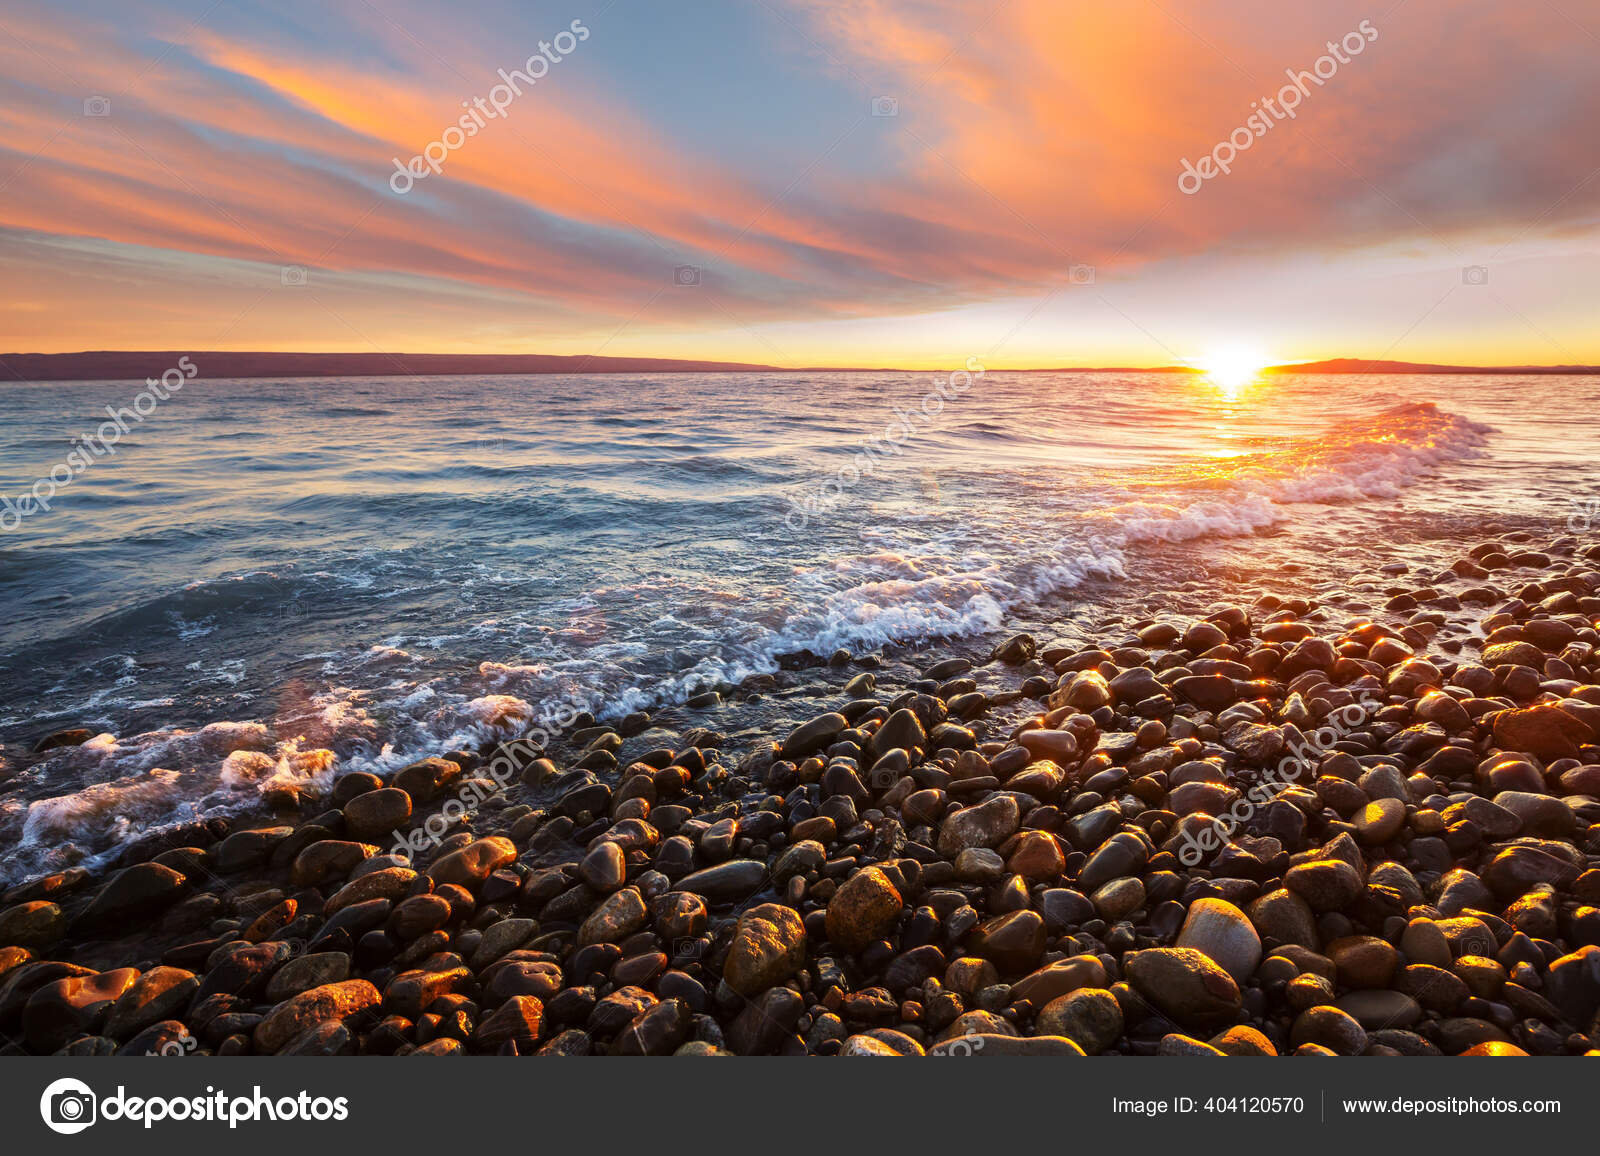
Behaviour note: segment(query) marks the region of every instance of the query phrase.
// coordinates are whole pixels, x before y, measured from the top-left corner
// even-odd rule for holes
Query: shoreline
[[[810,712],[797,728],[721,735],[689,719],[666,746],[649,719],[579,727],[548,744],[513,742],[421,760],[384,777],[348,773],[287,821],[230,830],[217,820],[131,846],[109,879],[70,869],[10,889],[0,911],[0,1054],[437,1054],[454,1052],[532,1054],[1220,1054],[1580,1054],[1600,1047],[1600,635],[1600,546],[1515,532],[1446,559],[1465,588],[1450,594],[1401,572],[1367,628],[1347,624],[1349,595],[1308,602],[1271,596],[1221,611],[1113,623],[1086,649],[1019,634],[976,665],[949,642],[756,676],[741,688]],[[1262,792],[1289,752],[1308,769]],[[1233,816],[1232,841],[1210,820]]]

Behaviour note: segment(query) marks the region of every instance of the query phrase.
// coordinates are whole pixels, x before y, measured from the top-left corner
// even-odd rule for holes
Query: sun
[[[1237,391],[1239,387],[1256,378],[1269,362],[1267,356],[1257,347],[1239,344],[1216,347],[1201,360],[1200,367],[1213,382],[1231,395]]]

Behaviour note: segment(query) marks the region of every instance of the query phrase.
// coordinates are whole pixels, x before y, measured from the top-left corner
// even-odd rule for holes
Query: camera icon
[[[889,768],[875,768],[868,775],[868,785],[874,791],[883,791],[893,787],[899,781],[900,775],[895,771]]]
[[[81,1081],[71,1078],[62,1078],[50,1083],[40,1098],[40,1114],[46,1126],[59,1134],[75,1134],[93,1125],[97,1119],[97,1098],[91,1089]]]
[[[1489,281],[1489,270],[1487,266],[1464,266],[1462,270],[1462,284],[1466,285],[1477,286],[1487,285]]]
[[[1074,264],[1069,267],[1068,274],[1069,282],[1074,285],[1093,285],[1096,280],[1096,266],[1084,264]]]
[[[307,605],[299,601],[292,601],[283,606],[282,615],[285,619],[294,620],[305,618],[308,613]]]
[[[701,285],[701,267],[694,265],[683,264],[674,267],[673,280],[674,285],[681,287],[689,287]]]
[[[671,959],[673,966],[678,966],[698,960],[703,954],[705,945],[703,941],[694,937],[679,937],[672,942]]]
[[[85,98],[83,102],[83,116],[88,117],[94,117],[101,118],[110,116],[112,111],[111,100],[107,97],[95,95]]]
[[[886,96],[876,96],[871,99],[869,107],[871,116],[881,118],[892,118],[898,116],[899,104],[897,98]]]
[[[296,265],[282,267],[280,276],[281,284],[286,287],[304,287],[307,283],[307,271],[305,267]]]

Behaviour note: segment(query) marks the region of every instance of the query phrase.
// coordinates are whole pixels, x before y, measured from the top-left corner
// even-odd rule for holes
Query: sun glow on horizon
[[[1255,379],[1269,365],[1269,358],[1259,347],[1243,344],[1232,344],[1214,348],[1200,360],[1200,367],[1213,382],[1231,396],[1243,385]]]

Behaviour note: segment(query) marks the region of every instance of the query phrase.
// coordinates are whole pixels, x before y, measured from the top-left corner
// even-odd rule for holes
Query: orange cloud
[[[838,152],[787,156],[776,171],[746,161],[736,140],[720,148],[575,66],[520,99],[403,198],[387,188],[393,162],[423,151],[511,61],[491,26],[414,13],[418,33],[403,34],[373,10],[339,13],[343,40],[305,42],[192,20],[149,4],[139,33],[36,4],[18,6],[0,46],[0,229],[105,245],[96,261],[124,246],[131,264],[161,253],[208,260],[209,277],[272,281],[274,266],[299,263],[348,282],[352,309],[375,327],[383,294],[440,302],[491,301],[513,332],[612,333],[633,319],[705,330],[933,313],[1032,294],[1068,282],[1070,265],[1096,265],[1103,282],[1164,262],[1245,254],[1332,254],[1419,242],[1435,250],[1487,235],[1586,238],[1598,217],[1600,146],[1589,129],[1600,114],[1586,43],[1530,13],[1487,0],[1457,0],[1446,28],[1426,8],[1402,5],[1380,20],[1378,39],[1193,197],[1178,191],[1181,163],[1204,156],[1284,83],[1367,15],[1347,0],[1300,5],[1263,24],[1242,19],[1237,2],[1007,0],[984,10],[962,0],[776,0],[775,40],[797,43],[816,91],[860,93],[859,112],[838,125]],[[620,22],[580,50],[604,65],[629,33]],[[704,265],[704,294],[671,292],[672,267]],[[867,117],[866,95],[884,93],[900,102],[892,122]],[[165,273],[148,273],[176,313],[190,300]],[[110,95],[112,117],[81,116],[85,94]]]

